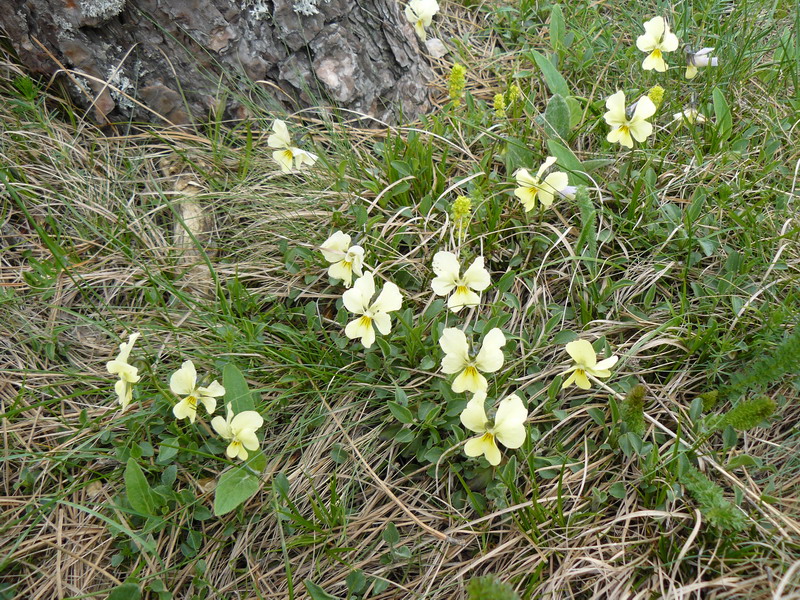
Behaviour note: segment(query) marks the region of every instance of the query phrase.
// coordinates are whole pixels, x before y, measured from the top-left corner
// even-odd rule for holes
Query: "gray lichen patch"
[[[305,16],[310,16],[318,14],[319,12],[318,6],[319,0],[299,0],[293,4],[293,11],[298,14]],[[327,3],[331,0],[321,0]]]
[[[125,5],[125,0],[82,0],[80,3],[81,12],[84,18],[100,23],[109,19],[119,14],[123,9]]]

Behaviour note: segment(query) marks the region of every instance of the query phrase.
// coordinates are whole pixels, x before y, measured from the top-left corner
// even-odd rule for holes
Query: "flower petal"
[[[610,96],[606,101],[606,106],[609,111],[604,114],[604,118],[607,124],[613,127],[625,124],[627,120],[625,105],[625,93],[621,90]]]
[[[257,436],[254,431],[248,430],[239,433],[237,437],[244,447],[252,451],[258,451],[260,444]]]
[[[637,122],[632,122],[629,129],[631,136],[639,142],[643,142],[653,133],[653,125],[647,121],[642,120]]]
[[[544,172],[551,166],[557,162],[557,158],[552,156],[548,156],[537,172],[536,179],[540,180]]]
[[[480,350],[475,360],[475,364],[481,371],[490,373],[498,370],[503,364],[504,360],[504,356],[501,349],[505,344],[506,340],[502,331],[498,328],[494,328],[488,332],[484,339]]]
[[[351,237],[338,229],[321,245],[320,249],[325,259],[329,262],[337,262],[343,259],[344,255],[349,249],[351,241]]]
[[[292,142],[285,122],[281,120],[275,120],[272,128],[274,133],[268,137],[267,143],[270,148],[283,149],[288,148]]]
[[[291,149],[286,149],[282,150],[278,150],[272,153],[273,159],[280,165],[282,172],[287,173],[291,172],[292,168],[293,160],[293,154]]]
[[[434,256],[432,262],[432,268],[434,272],[438,277],[450,279],[454,280],[458,279],[460,272],[460,264],[456,255],[451,252],[445,251],[439,251]]]
[[[455,312],[459,311],[466,306],[477,306],[480,302],[480,297],[478,294],[463,286],[456,287],[456,292],[452,294],[448,300],[448,308]]]
[[[378,312],[373,315],[373,323],[375,327],[380,333],[384,335],[388,335],[391,331],[391,319],[390,315],[384,312]]]
[[[195,390],[197,375],[196,370],[191,360],[187,360],[182,365],[180,369],[173,373],[170,379],[170,388],[172,392],[179,396],[186,396],[194,394]]]
[[[485,392],[480,391],[475,393],[473,397],[462,412],[460,416],[461,423],[468,429],[476,433],[485,433],[488,422],[484,407],[484,404],[486,396]]]
[[[464,332],[457,328],[445,328],[439,340],[440,346],[445,353],[445,356],[442,362],[442,368],[444,373],[449,374],[459,372],[465,368],[469,361],[469,346]]]
[[[203,405],[205,407],[206,411],[209,415],[214,413],[216,408],[216,401],[214,397],[206,396],[200,396],[199,400]]]
[[[489,272],[484,267],[484,257],[479,255],[465,272],[463,277],[463,281],[467,286],[476,291],[482,291],[489,287],[491,280]]]
[[[488,387],[488,382],[484,376],[480,374],[475,367],[467,366],[456,378],[453,382],[451,388],[454,392],[459,393],[467,391],[474,393],[481,391],[485,391]]]
[[[654,115],[657,109],[652,100],[648,96],[643,96],[638,101],[631,121],[632,123],[649,118]]]
[[[215,416],[211,421],[212,428],[224,439],[229,440],[233,438],[233,433],[228,423],[224,418],[220,416]]]
[[[342,280],[345,286],[349,288],[352,283],[352,264],[345,261],[346,260],[341,260],[341,261],[331,264],[328,269],[328,275],[332,278]]]
[[[351,312],[355,314],[364,314],[367,310],[370,304],[371,299],[374,294],[375,290],[373,274],[368,271],[354,283],[352,288],[344,292],[342,298],[344,306]]]
[[[578,387],[584,390],[587,390],[591,388],[591,384],[583,370],[579,369],[575,371],[574,376],[575,382]]]
[[[399,310],[402,306],[402,295],[397,285],[391,282],[386,282],[380,294],[370,308],[374,311],[387,313]]]
[[[502,456],[497,446],[493,436],[489,433],[469,439],[465,445],[464,449],[466,456],[476,457],[483,454],[491,465],[496,466],[501,462]]]
[[[580,368],[593,368],[596,364],[596,354],[590,342],[586,340],[580,339],[566,344],[566,351]]]
[[[345,335],[350,339],[352,339],[368,337],[373,327],[371,317],[361,316],[350,322],[345,328]]]
[[[225,389],[216,379],[207,387],[198,387],[197,390],[201,396],[218,397],[225,395]]]
[[[618,361],[619,357],[615,355],[610,356],[610,357],[596,363],[596,364],[593,368],[596,370],[607,370],[613,367]]]
[[[248,410],[237,414],[232,420],[231,425],[231,429],[238,435],[247,430],[254,431],[258,429],[262,426],[264,421],[260,414],[256,411]]]
[[[513,394],[508,396],[499,403],[494,423],[494,432],[499,436],[504,432],[515,431],[525,423],[528,415],[528,411],[523,402],[517,395]],[[508,448],[515,448],[520,446],[513,446],[503,442]]]
[[[176,419],[180,420],[188,417],[191,423],[195,423],[196,413],[196,406],[193,406],[188,400],[188,398],[185,398],[173,407],[173,414]]]
[[[554,196],[562,190],[568,187],[568,176],[562,172],[554,172],[547,176],[543,182],[542,185],[539,196],[543,206],[548,207],[553,203]]]

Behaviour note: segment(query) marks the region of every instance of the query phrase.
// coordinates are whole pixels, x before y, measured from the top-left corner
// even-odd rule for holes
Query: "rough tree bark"
[[[221,74],[238,73],[270,89],[273,83],[284,92],[272,88],[274,98],[293,108],[325,101],[387,120],[401,108],[405,116],[415,116],[430,108],[426,84],[432,77],[411,27],[403,19],[397,0],[5,0],[0,16],[0,24],[24,64],[34,72],[52,75],[62,68],[69,69],[72,94],[101,123],[122,118],[154,121],[162,117],[177,125],[219,108]],[[228,98],[227,116],[244,117],[244,107],[233,98]]]

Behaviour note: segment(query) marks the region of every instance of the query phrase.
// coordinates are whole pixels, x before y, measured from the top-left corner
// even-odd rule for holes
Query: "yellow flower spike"
[[[509,449],[515,449],[521,447],[527,437],[524,424],[528,416],[528,412],[520,398],[513,394],[507,397],[499,403],[494,421],[491,425],[485,413],[484,406],[486,395],[482,390],[475,393],[460,416],[461,423],[472,432],[479,434],[466,442],[464,450],[466,455],[472,457],[483,455],[491,465],[496,466],[501,462],[502,456],[496,442],[500,442]]]
[[[350,236],[340,231],[335,231],[323,244],[320,248],[325,259],[332,264],[328,267],[328,275],[332,278],[342,280],[345,287],[349,288],[352,284],[353,272],[360,277],[363,273],[364,249],[358,245],[350,246],[351,240]]]
[[[273,124],[273,134],[268,137],[267,143],[270,148],[277,149],[272,153],[273,158],[279,165],[283,173],[290,173],[293,168],[300,169],[305,164],[309,166],[313,165],[316,161],[318,157],[311,153],[291,145],[291,139],[285,122],[281,120],[275,120]]]
[[[476,306],[481,302],[478,293],[490,286],[490,273],[483,267],[484,260],[482,256],[476,258],[462,276],[460,272],[461,267],[455,254],[445,251],[440,251],[434,255],[432,269],[437,276],[432,280],[431,285],[435,294],[441,296],[450,296],[448,300],[448,307],[455,313],[459,312],[463,307]]]
[[[624,92],[620,90],[607,99],[606,104],[608,111],[603,115],[607,124],[613,128],[607,135],[607,140],[612,143],[619,143],[626,148],[632,148],[634,139],[641,143],[652,134],[653,126],[646,119],[655,114],[656,108],[651,99],[645,96],[638,100],[633,116],[629,120],[626,111],[625,96]]]
[[[642,63],[643,70],[655,70],[659,72],[665,72],[668,67],[663,57],[663,53],[676,51],[679,45],[679,41],[676,35],[670,31],[669,25],[663,17],[657,16],[644,23],[645,34],[638,37],[636,44],[639,50],[649,53]]]
[[[527,169],[522,168],[516,171],[514,175],[519,187],[515,189],[514,195],[520,199],[526,212],[532,210],[536,205],[537,197],[545,208],[551,206],[556,195],[561,195],[568,187],[568,174],[558,171],[554,171],[542,179],[543,173],[557,161],[556,157],[548,156],[537,172],[535,176],[531,175]]]
[[[654,85],[647,93],[647,96],[653,103],[657,110],[661,105],[663,101],[665,92],[664,88],[658,85]]]
[[[566,344],[566,351],[576,364],[560,374],[572,373],[562,384],[562,390],[574,383],[580,388],[584,390],[590,389],[591,385],[587,375],[591,375],[597,378],[607,378],[611,376],[610,368],[614,366],[620,358],[615,355],[598,362],[596,354],[590,342],[586,340],[577,340]]]
[[[345,335],[350,339],[360,338],[365,348],[370,348],[375,340],[375,328],[384,335],[388,335],[391,331],[391,319],[388,313],[399,310],[402,305],[402,296],[397,286],[391,282],[386,282],[381,292],[373,303],[372,298],[375,293],[374,275],[368,271],[354,283],[353,287],[345,292],[342,297],[343,304],[347,310],[359,316],[345,327]]]
[[[107,371],[111,374],[115,374],[119,376],[119,380],[115,383],[115,390],[122,410],[124,413],[132,399],[132,384],[137,383],[140,379],[137,368],[128,363],[129,356],[136,341],[141,335],[137,332],[129,335],[128,341],[120,344],[118,357],[106,363]]]
[[[241,460],[247,460],[249,455],[247,451],[256,451],[260,448],[256,432],[263,424],[263,419],[256,411],[245,411],[234,415],[230,403],[226,407],[227,419],[219,416],[213,418],[211,424],[215,431],[225,440],[231,442],[226,449],[226,455],[232,459],[237,457]]]
[[[179,370],[172,374],[169,385],[172,392],[183,397],[173,408],[173,413],[176,419],[180,420],[188,417],[191,423],[195,423],[198,402],[204,406],[208,414],[213,414],[216,408],[216,398],[225,395],[225,388],[215,380],[207,387],[197,386],[197,373],[192,361],[188,360],[184,362]]]
[[[430,26],[434,15],[439,12],[439,6],[437,0],[411,0],[406,7],[404,13],[407,20],[414,28],[416,33],[423,42],[426,41],[426,28]]]
[[[466,391],[473,392],[484,391],[489,387],[486,379],[481,373],[493,373],[500,369],[505,361],[502,349],[506,341],[505,336],[499,328],[494,328],[486,334],[480,349],[473,359],[470,355],[470,349],[464,332],[456,328],[445,328],[439,341],[440,346],[445,353],[442,363],[442,369],[445,374],[458,374],[452,384],[452,390],[457,393]]]

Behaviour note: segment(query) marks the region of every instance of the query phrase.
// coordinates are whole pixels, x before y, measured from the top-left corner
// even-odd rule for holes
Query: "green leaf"
[[[398,530],[393,522],[389,522],[386,527],[382,535],[383,540],[391,546],[393,546],[400,541],[400,535]]]
[[[725,466],[726,469],[731,470],[741,467],[746,466],[753,466],[760,467],[761,465],[760,460],[746,454],[742,454],[731,459]]]
[[[549,30],[551,47],[556,53],[564,46],[565,24],[562,10],[560,4],[556,4],[551,8],[550,21],[550,26]]]
[[[261,480],[240,466],[236,466],[223,473],[219,480],[215,491],[214,506],[214,516],[221,516],[233,510],[250,498],[259,490]]]
[[[107,597],[108,600],[139,600],[141,597],[141,592],[138,585],[134,583],[124,583],[114,588],[113,588]]]
[[[397,403],[398,402],[389,401],[388,404],[390,412],[394,415],[397,420],[404,424],[408,424],[413,422],[413,415],[409,409]]]
[[[570,90],[567,82],[550,60],[545,56],[535,50],[531,50],[528,56],[534,61],[541,71],[546,83],[552,94],[558,94],[565,98],[570,95]]]
[[[569,124],[571,129],[579,125],[583,117],[583,108],[580,102],[575,97],[569,96],[565,98],[565,99],[569,109],[570,117]]]
[[[555,137],[565,139],[568,137],[570,129],[570,110],[564,97],[558,94],[554,94],[548,102],[544,115],[546,133],[551,137]]]
[[[610,486],[609,491],[608,489],[610,495],[618,499],[623,499],[626,495],[626,490],[625,485],[621,482],[616,482]]]
[[[171,437],[163,439],[159,447],[159,450],[156,462],[161,465],[166,465],[177,455],[180,447],[178,437]]]
[[[144,515],[154,516],[155,512],[155,503],[152,490],[141,468],[133,458],[129,458],[124,472],[124,476],[127,498],[132,508],[136,511]]]
[[[558,141],[550,139],[547,142],[549,153],[558,159],[558,165],[563,168],[569,174],[573,184],[578,185],[592,185],[585,174],[585,170],[581,162],[570,149]]]
[[[266,457],[263,452],[264,451],[259,450],[255,452],[250,452],[248,459],[243,463],[248,467],[257,473],[263,472],[266,467],[267,461]]]
[[[309,595],[312,600],[339,600],[338,597],[331,595],[326,592],[319,586],[315,584],[307,578],[303,583]]]
[[[560,345],[568,343],[574,341],[578,339],[578,335],[574,332],[570,330],[562,330],[553,337],[550,344]]]
[[[223,385],[225,389],[225,404],[231,404],[234,415],[244,411],[255,410],[253,398],[246,381],[241,371],[234,364],[230,363],[223,368]]]
[[[721,143],[728,139],[732,131],[732,115],[728,104],[722,91],[718,88],[714,88],[712,92],[713,104],[715,115],[718,141]]]

